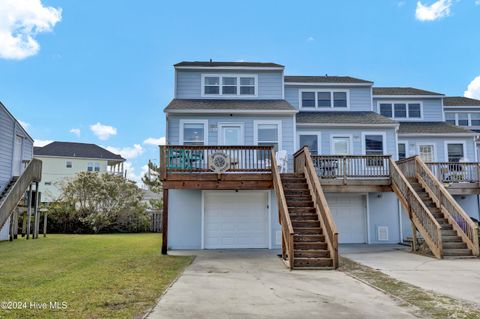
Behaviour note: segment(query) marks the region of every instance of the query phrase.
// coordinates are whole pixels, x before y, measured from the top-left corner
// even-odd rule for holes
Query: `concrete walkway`
[[[289,271],[273,251],[263,250],[233,250],[228,251],[206,251],[184,252],[183,254],[197,255],[195,261],[167,291],[148,318],[270,318],[390,318],[414,318],[411,308],[400,306],[388,296],[337,271]]]
[[[399,280],[401,280],[425,289],[430,290],[456,298],[465,300],[480,305],[480,259],[447,259],[441,260],[410,253],[408,247],[397,245],[342,245],[340,248],[340,254],[355,261],[383,272]]]

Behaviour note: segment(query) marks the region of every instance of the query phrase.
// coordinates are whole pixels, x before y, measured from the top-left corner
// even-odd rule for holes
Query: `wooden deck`
[[[436,162],[432,163],[427,163],[427,165],[434,175],[452,195],[463,195],[480,194],[480,164],[477,162],[464,162],[460,163],[454,162]]]

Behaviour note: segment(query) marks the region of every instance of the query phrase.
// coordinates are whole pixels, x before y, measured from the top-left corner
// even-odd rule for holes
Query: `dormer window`
[[[300,108],[305,109],[316,109],[320,110],[337,109],[349,109],[349,94],[348,90],[300,90]]]
[[[232,74],[218,75],[202,74],[202,96],[208,97],[209,96],[256,96],[257,94],[257,75],[242,75]]]

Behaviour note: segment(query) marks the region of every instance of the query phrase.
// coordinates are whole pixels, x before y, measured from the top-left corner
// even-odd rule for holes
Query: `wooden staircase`
[[[3,190],[0,194],[0,204],[6,197],[6,196],[9,192],[17,180],[19,178],[15,176],[13,177],[12,177],[8,184],[7,184]]]
[[[290,218],[294,232],[293,240],[294,246],[294,269],[301,269],[309,268],[319,269],[329,269],[333,268],[333,260],[330,255],[316,209],[304,174],[292,173],[281,174],[282,184]]]

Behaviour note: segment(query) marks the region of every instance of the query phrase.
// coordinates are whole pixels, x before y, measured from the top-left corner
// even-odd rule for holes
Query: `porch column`
[[[164,256],[165,255],[167,254],[168,246],[168,189],[163,189],[163,203],[162,224],[162,247],[161,252]]]

